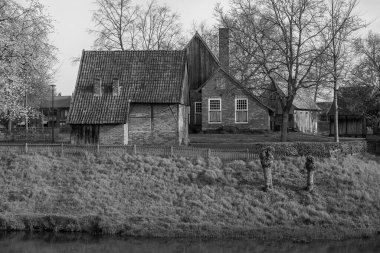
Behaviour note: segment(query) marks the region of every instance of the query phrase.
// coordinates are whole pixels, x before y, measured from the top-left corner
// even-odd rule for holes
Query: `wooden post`
[[[27,155],[28,151],[28,145],[29,144],[25,143],[25,152]]]
[[[61,156],[62,158],[64,154],[64,150],[63,143],[61,143]]]
[[[247,147],[246,152],[246,158],[248,162],[249,159],[249,149]]]
[[[136,145],[132,146],[134,147],[134,155],[137,155],[137,149]]]
[[[97,154],[100,154],[100,146],[98,141],[97,146]]]
[[[170,153],[171,155],[169,156],[173,157],[174,155],[173,145],[172,147],[171,145],[170,149]]]
[[[207,158],[209,159],[211,156],[211,150],[212,149],[208,148],[207,153]]]

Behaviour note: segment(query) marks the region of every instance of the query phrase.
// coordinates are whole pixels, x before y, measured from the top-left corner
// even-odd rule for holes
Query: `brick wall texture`
[[[188,107],[183,105],[149,104],[132,104],[130,110],[129,119],[127,124],[107,125],[100,125],[99,130],[99,138],[100,144],[149,145],[188,145],[188,125],[187,121]]]
[[[270,118],[268,109],[264,107],[252,97],[247,95],[239,88],[235,85],[233,81],[226,76],[223,72],[218,72],[202,89],[202,130],[209,130],[216,129],[222,126],[233,126],[240,129],[270,129]],[[222,123],[209,123],[208,118],[208,101],[213,98],[221,98],[222,119]],[[235,99],[239,99],[242,98],[248,98],[248,123],[235,123]]]

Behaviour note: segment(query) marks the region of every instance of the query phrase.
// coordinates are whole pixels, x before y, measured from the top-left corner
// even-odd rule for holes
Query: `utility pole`
[[[54,135],[55,120],[54,119],[54,93],[55,85],[50,85],[52,88],[52,103],[51,122],[52,126],[51,124],[52,134],[52,143],[54,143],[55,142]]]

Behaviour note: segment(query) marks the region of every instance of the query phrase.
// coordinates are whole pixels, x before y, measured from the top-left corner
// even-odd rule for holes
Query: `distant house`
[[[270,130],[270,116],[272,109],[268,106],[262,103],[253,93],[249,91],[234,78],[229,73],[229,30],[226,28],[219,28],[219,59],[216,58],[200,35],[197,32],[186,47],[188,58],[191,109],[190,112],[190,129],[197,131],[201,131],[214,130],[223,127],[233,127],[239,129],[251,129]]]
[[[44,126],[49,126],[49,127],[53,125],[57,127],[66,125],[67,121],[67,117],[69,112],[71,99],[71,96],[54,96],[54,111],[52,111],[52,98],[50,97],[45,100],[44,100],[40,106],[40,110],[42,117],[42,122]]]
[[[288,128],[291,130],[300,131],[306,133],[317,133],[318,129],[318,116],[320,109],[313,100],[312,98],[300,90],[295,97],[289,115],[289,123]],[[277,131],[281,130],[282,120],[282,115],[281,98],[285,97],[285,93],[286,91],[285,87],[280,87],[272,85],[268,85],[268,89],[262,94],[262,100],[265,104],[274,109],[274,111],[270,124],[272,130]]]
[[[72,126],[71,142],[78,144],[96,143],[105,144],[137,144],[160,145],[186,145],[188,141],[188,124],[187,120],[189,100],[188,77],[187,72],[186,51],[83,51],[77,81],[68,119],[68,123]]]
[[[338,93],[338,132],[340,136],[365,137],[367,133],[367,126],[365,116],[365,110],[362,106],[363,102],[360,98],[365,98],[368,94],[370,92],[367,87],[340,87]],[[328,114],[329,115],[330,129],[330,135],[334,135],[334,123],[335,107],[333,102]],[[360,99],[352,99],[353,95]]]

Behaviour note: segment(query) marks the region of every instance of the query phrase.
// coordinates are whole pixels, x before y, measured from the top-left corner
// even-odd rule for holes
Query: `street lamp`
[[[52,118],[51,116],[52,122],[52,126],[51,124],[52,132],[52,143],[54,143],[55,142],[54,137],[54,127],[55,123],[54,118],[54,90],[56,85],[50,85],[52,88],[52,94],[51,92],[52,96]]]

